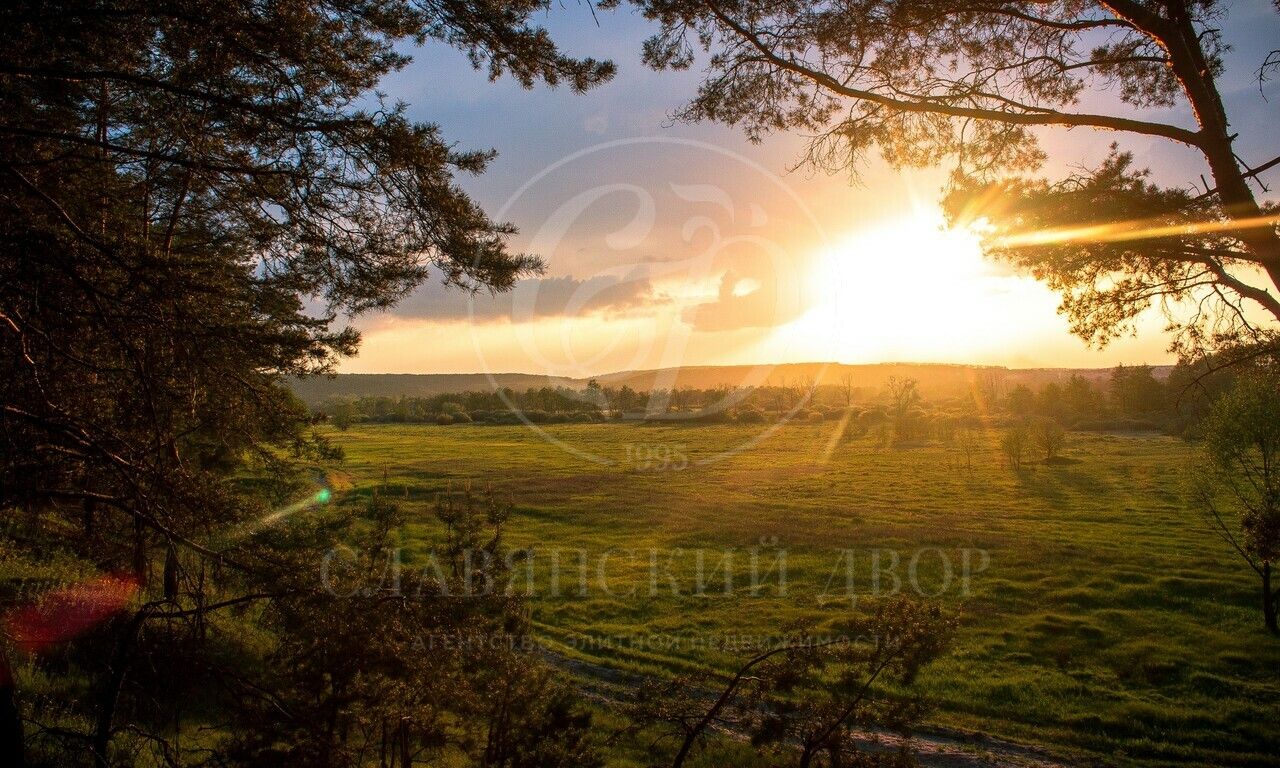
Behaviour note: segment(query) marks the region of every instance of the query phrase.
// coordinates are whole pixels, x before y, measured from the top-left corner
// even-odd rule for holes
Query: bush
[[[733,417],[728,411],[719,409],[710,409],[712,410],[699,411],[691,415],[682,422],[696,424],[713,424],[726,423],[732,421]]]
[[[472,417],[465,412],[460,412],[449,414],[455,423],[472,423],[473,421]]]
[[[735,420],[741,423],[758,424],[766,421],[765,415],[758,409],[754,407],[746,407],[738,410],[735,416]]]
[[[820,422],[825,419],[825,415],[820,411],[815,408],[804,413],[805,420],[812,422]]]
[[[866,428],[878,425],[883,423],[888,419],[888,414],[881,408],[871,408],[862,412],[859,417],[859,426]]]
[[[446,413],[442,413],[437,415],[435,420],[437,425],[449,425],[453,424],[455,420],[452,415]]]

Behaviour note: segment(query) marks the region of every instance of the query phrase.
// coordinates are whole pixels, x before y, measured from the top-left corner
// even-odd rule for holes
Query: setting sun
[[[1028,337],[1034,331],[1053,330],[1057,297],[1032,279],[1016,274],[983,256],[976,234],[970,231],[945,228],[941,212],[920,211],[870,229],[849,234],[815,256],[807,281],[807,312],[789,324],[778,327],[764,345],[769,348],[803,346],[815,356],[845,361],[920,359],[953,360],[990,357]]]

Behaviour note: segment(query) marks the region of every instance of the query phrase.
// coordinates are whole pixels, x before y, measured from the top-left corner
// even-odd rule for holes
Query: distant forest
[[[772,365],[688,366],[675,369],[632,370],[581,378],[522,373],[426,374],[342,374],[289,379],[290,388],[306,403],[314,408],[335,397],[398,396],[422,397],[463,392],[492,392],[504,388],[520,392],[548,387],[584,390],[592,379],[602,386],[619,389],[625,386],[642,393],[660,389],[690,389],[713,390],[727,388],[829,385],[841,388],[852,385],[868,391],[885,387],[890,379],[915,379],[922,395],[931,399],[962,396],[979,383],[994,378],[1009,389],[1022,383],[1035,390],[1050,382],[1063,384],[1076,375],[1099,387],[1106,384],[1111,374],[1110,369],[1032,368],[1021,369],[987,366],[903,363],[882,363],[872,364],[804,363]],[[1167,379],[1174,366],[1151,366],[1152,374],[1158,379]]]
[[[884,366],[841,366],[843,375],[754,386],[677,387],[640,390],[628,384],[612,385],[605,378],[588,380],[583,386],[554,385],[469,390],[428,394],[335,395],[310,404],[318,417],[343,430],[356,423],[490,424],[598,422],[613,420],[762,423],[786,418],[811,421],[848,419],[855,433],[887,424],[915,433],[932,433],[957,420],[997,425],[1031,417],[1050,419],[1067,429],[1184,432],[1227,384],[1225,373],[1186,366],[1158,369],[1147,366],[1122,366],[1108,370],[1075,371],[1047,369],[1028,371],[940,366],[897,366],[931,374],[942,368],[952,374],[942,380],[890,375],[879,385],[868,384],[867,369],[881,370]]]

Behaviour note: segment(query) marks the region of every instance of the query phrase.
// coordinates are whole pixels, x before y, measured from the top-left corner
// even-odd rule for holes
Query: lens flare
[[[1237,232],[1245,230],[1273,228],[1280,224],[1280,215],[1272,214],[1237,220],[1220,220],[1174,224],[1154,223],[1150,220],[1118,222],[1082,227],[1050,229],[994,237],[991,242],[998,247],[1010,248],[1083,242],[1095,242],[1100,243],[1134,241],[1173,237]]]
[[[33,605],[17,610],[5,619],[5,629],[16,645],[32,652],[39,652],[51,645],[69,640],[107,619],[128,605],[138,591],[138,582],[134,577],[111,575],[88,580],[49,592]]]
[[[252,535],[310,507],[327,505],[332,498],[332,490],[327,487],[323,487],[315,493],[297,502],[271,512],[255,521],[249,523],[232,536],[236,538]]]

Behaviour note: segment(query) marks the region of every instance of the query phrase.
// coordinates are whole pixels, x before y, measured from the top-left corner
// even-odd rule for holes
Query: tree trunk
[[[410,743],[409,720],[407,717],[402,717],[399,724],[399,731],[398,736],[400,752],[401,768],[411,768],[412,764],[412,755],[410,749]]]
[[[798,768],[807,768],[811,765],[815,749],[810,745],[806,744],[802,749],[802,751],[799,757]]]
[[[1239,221],[1253,220],[1254,224],[1235,234],[1269,277],[1274,287],[1280,288],[1280,238],[1272,226],[1258,226],[1257,221],[1264,213],[1249,187],[1249,181],[1240,168],[1233,149],[1233,139],[1223,103],[1210,65],[1200,45],[1200,37],[1186,12],[1175,12],[1172,30],[1155,32],[1167,47],[1173,70],[1181,82],[1201,129],[1200,148],[1210,167],[1223,208],[1228,216]]]
[[[141,610],[125,624],[117,641],[100,695],[99,707],[91,747],[96,768],[108,768],[110,764],[108,757],[109,747],[113,732],[114,719],[120,695],[132,657],[134,643],[142,625],[146,618],[146,610]]]
[[[1262,567],[1262,590],[1264,621],[1267,628],[1271,633],[1280,635],[1280,627],[1277,622],[1277,594],[1273,593],[1271,585],[1271,562],[1263,562]]]
[[[5,649],[0,646],[0,764],[21,768],[25,765],[23,724],[16,700],[16,682]]]

